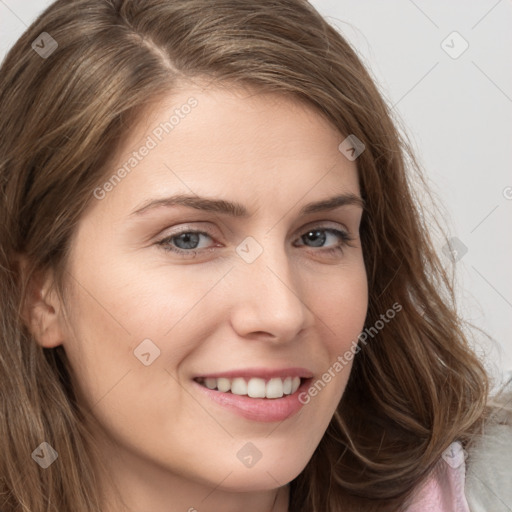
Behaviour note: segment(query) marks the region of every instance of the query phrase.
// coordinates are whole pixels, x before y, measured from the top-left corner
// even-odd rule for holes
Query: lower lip
[[[307,390],[311,379],[304,379],[300,386],[293,394],[274,399],[260,398],[252,398],[246,395],[237,395],[230,392],[221,392],[217,390],[212,390],[204,386],[193,380],[193,384],[198,387],[200,391],[204,393],[213,401],[227,408],[240,416],[253,421],[266,422],[273,422],[282,421],[294,415],[301,409],[303,405],[298,398],[300,393]]]

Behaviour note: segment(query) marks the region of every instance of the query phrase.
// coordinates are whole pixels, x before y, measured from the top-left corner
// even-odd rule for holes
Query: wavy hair
[[[351,133],[367,147],[356,160],[361,190],[366,205],[361,224],[361,237],[369,289],[369,303],[365,327],[370,328],[397,302],[403,309],[356,355],[347,387],[326,432],[304,470],[290,484],[290,510],[297,512],[401,511],[417,487],[424,481],[450,443],[458,439],[465,445],[481,430],[490,385],[485,369],[473,351],[455,303],[453,278],[436,253],[422,204],[412,183],[415,176],[425,183],[407,138],[398,131],[398,122],[354,48],[305,0],[56,0],[30,26],[6,55],[0,70],[0,246],[0,509],[4,512],[100,512],[100,500],[90,452],[93,445],[72,385],[72,372],[62,347],[43,349],[35,341],[22,316],[30,281],[40,272],[54,271],[59,292],[64,288],[67,253],[79,218],[93,199],[93,191],[108,175],[111,155],[151,105],[186,81],[205,80],[217,87],[247,86],[259,91],[276,92],[313,106],[340,132],[340,141]],[[57,450],[62,463],[42,471],[29,455],[44,440]],[[50,55],[40,56],[31,45],[45,31],[59,44]],[[17,255],[24,255],[31,265],[23,271],[17,263]]]

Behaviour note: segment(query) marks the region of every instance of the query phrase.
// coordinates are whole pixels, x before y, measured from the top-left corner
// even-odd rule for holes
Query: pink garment
[[[406,510],[406,512],[470,512],[464,489],[466,468],[465,461],[467,454],[459,442],[453,442],[444,453],[431,475],[424,485],[418,491],[412,503]]]

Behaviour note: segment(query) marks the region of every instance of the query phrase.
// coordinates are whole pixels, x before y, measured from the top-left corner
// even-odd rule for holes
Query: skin
[[[317,111],[289,98],[240,89],[202,88],[195,86],[176,91],[158,103],[128,135],[120,151],[113,156],[107,180],[173,111],[193,96],[199,104],[101,200],[94,199],[79,223],[71,242],[66,304],[51,289],[51,273],[42,282],[31,314],[37,341],[46,348],[64,345],[81,399],[98,423],[94,431],[111,481],[103,480],[104,511],[201,512],[283,512],[288,510],[288,485],[305,467],[326,430],[347,383],[352,363],[347,364],[326,387],[296,414],[283,421],[267,423],[248,420],[215,403],[198,391],[190,380],[197,375],[238,368],[295,366],[309,368],[318,379],[347,350],[363,328],[368,302],[366,276],[358,230],[363,209],[351,204],[332,211],[298,216],[301,206],[342,192],[360,195],[356,163],[345,158],[337,148],[344,138]],[[166,197],[180,192],[237,201],[246,207],[252,216],[244,219],[182,207],[158,207],[137,217],[129,214],[148,199]],[[203,252],[190,259],[165,250],[158,242],[183,228],[209,230],[210,234],[188,244]],[[344,244],[339,236],[322,231],[326,241],[315,243],[303,236],[316,227],[346,230],[354,239],[338,253],[327,254],[326,250]],[[147,337],[160,349],[160,356],[145,367],[133,352]],[[234,250],[250,235],[264,250],[250,265]],[[235,455],[250,440],[261,453],[261,459],[249,469]],[[166,246],[189,249],[176,238]]]

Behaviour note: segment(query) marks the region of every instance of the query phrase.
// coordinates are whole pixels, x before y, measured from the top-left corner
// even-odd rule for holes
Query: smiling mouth
[[[237,378],[205,378],[200,377],[193,379],[199,384],[211,390],[242,396],[247,396],[251,398],[260,398],[277,399],[294,394],[303,383],[309,379],[294,377],[279,378],[279,377],[269,379],[236,377]]]

